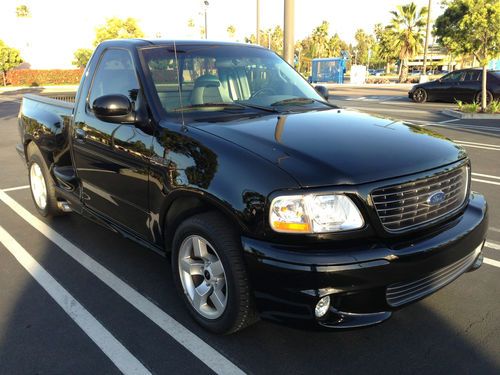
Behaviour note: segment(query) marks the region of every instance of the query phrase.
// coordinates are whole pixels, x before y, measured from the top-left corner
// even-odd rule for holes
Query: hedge
[[[20,69],[9,71],[6,76],[7,84],[15,86],[37,86],[49,84],[78,84],[82,76],[84,69],[58,70],[42,70]]]

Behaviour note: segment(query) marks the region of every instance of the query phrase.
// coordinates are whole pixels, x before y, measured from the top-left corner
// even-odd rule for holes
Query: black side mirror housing
[[[329,96],[329,91],[326,87],[321,85],[317,85],[316,87],[315,85],[315,90],[326,100],[328,100]]]
[[[96,98],[92,104],[92,110],[97,118],[103,121],[115,123],[133,123],[135,119],[132,108],[132,103],[127,96],[119,94],[115,94],[111,95],[106,95]]]

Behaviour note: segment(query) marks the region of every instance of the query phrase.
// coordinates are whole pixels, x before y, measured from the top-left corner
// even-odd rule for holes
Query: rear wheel
[[[486,91],[486,100],[487,104],[491,103],[492,99],[493,101],[493,96],[491,92],[490,91]],[[475,97],[475,102],[481,104],[482,102],[482,92],[478,92]]]
[[[172,256],[172,269],[177,290],[194,319],[202,326],[209,331],[220,334],[229,334],[242,329],[253,322],[255,318],[249,284],[243,259],[239,235],[222,215],[215,212],[209,212],[190,217],[180,225],[174,236]]]
[[[420,88],[418,88],[413,94],[413,100],[418,103],[422,103],[426,102],[428,97],[427,93],[424,89]]]
[[[58,207],[58,203],[55,191],[55,186],[44,159],[39,149],[34,143],[29,143],[27,151],[28,162],[29,180],[31,193],[35,206],[40,214],[45,217],[61,215],[64,212]]]

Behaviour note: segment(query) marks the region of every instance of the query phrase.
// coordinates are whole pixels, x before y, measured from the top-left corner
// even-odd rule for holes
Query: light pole
[[[283,57],[290,65],[294,66],[294,0],[284,0],[284,44],[283,42],[284,50]]]
[[[427,58],[428,43],[430,34],[430,24],[431,6],[432,0],[429,0],[428,7],[428,12],[426,30],[426,34],[424,48],[424,57],[422,73],[424,75],[426,74]]]
[[[207,11],[209,4],[210,3],[206,0],[204,2],[204,17],[205,25],[204,29],[205,33],[205,39],[208,39],[208,34],[207,17]]]
[[[259,45],[260,45],[260,0],[256,0],[256,44]]]

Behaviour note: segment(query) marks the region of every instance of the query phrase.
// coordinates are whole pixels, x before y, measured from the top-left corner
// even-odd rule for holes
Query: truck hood
[[[328,110],[247,119],[225,122],[191,124],[198,128],[245,148],[265,158],[289,173],[304,187],[359,184],[407,175],[439,167],[467,157],[465,150],[444,137],[427,129],[352,111],[334,109]]]

